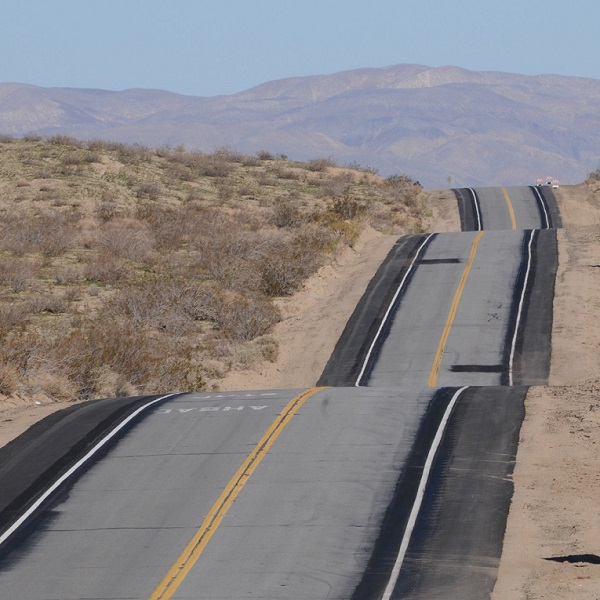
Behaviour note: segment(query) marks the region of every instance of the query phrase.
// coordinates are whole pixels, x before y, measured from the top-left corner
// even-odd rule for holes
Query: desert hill
[[[14,136],[68,134],[83,139],[104,139],[152,146],[179,146],[209,152],[224,146],[249,154],[265,149],[297,160],[330,157],[340,164],[356,163],[377,169],[384,176],[405,172],[428,188],[473,185],[522,185],[550,175],[566,183],[578,183],[600,164],[600,80],[552,75],[529,76],[505,73],[470,71],[455,67],[432,68],[419,65],[398,65],[385,68],[353,70],[329,75],[291,78],[269,82],[233,95],[212,97],[185,96],[158,90],[111,91],[88,89],[45,88],[14,83],[0,84],[0,132]]]

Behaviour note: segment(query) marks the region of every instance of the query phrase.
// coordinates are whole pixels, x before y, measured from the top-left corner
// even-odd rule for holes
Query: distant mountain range
[[[212,97],[185,96],[159,90],[135,89],[118,92],[92,89],[47,88],[15,83],[0,84],[0,133],[16,136],[67,134],[83,139],[98,138],[157,147],[183,145],[188,149],[210,151],[225,146],[250,154],[263,149],[298,160],[331,157],[339,164],[357,163],[375,168],[383,175],[406,173],[430,188],[454,186],[532,184],[539,177],[553,176],[565,183],[578,183],[600,165],[600,80],[552,75],[529,76],[492,72],[476,72],[454,67],[431,68],[419,65],[401,65],[384,68],[353,70],[329,75],[291,78],[270,82],[233,95]]]

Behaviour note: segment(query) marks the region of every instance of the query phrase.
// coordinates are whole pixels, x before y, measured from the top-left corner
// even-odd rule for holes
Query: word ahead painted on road
[[[185,395],[185,401],[200,401],[209,399],[218,400],[236,398],[250,398],[270,396],[276,396],[277,392],[249,392],[247,393],[228,393],[204,394],[200,395],[188,394]]]
[[[192,412],[237,412],[246,410],[247,411],[260,411],[268,407],[266,406],[243,406],[231,407],[233,406],[217,407],[202,407],[180,408],[162,408],[155,411],[156,414],[184,414]]]

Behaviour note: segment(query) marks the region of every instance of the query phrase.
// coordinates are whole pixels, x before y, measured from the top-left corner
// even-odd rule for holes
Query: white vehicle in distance
[[[559,181],[560,180],[549,177],[548,177],[544,179],[541,178],[537,179],[537,183],[535,184],[539,187],[540,186],[548,186],[556,189],[557,188],[559,187]]]

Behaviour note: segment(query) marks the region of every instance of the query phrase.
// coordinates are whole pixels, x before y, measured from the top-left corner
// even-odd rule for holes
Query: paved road
[[[492,231],[439,234],[432,236],[410,236],[400,240],[374,278],[349,322],[319,382],[324,385],[367,385],[371,387],[415,385],[446,386],[475,385],[523,385],[544,384],[548,379],[554,281],[557,264],[556,234],[554,230],[532,231]]]
[[[295,413],[283,425],[262,460],[240,476],[239,470],[261,443],[261,438],[285,413],[296,391],[227,394],[188,394],[165,401],[141,420],[99,461],[94,464],[43,514],[26,540],[9,545],[0,565],[1,597],[33,600],[94,598],[113,599],[162,597],[210,599],[229,598],[376,598],[389,585],[410,512],[416,501],[426,456],[453,398],[456,402],[444,427],[456,429],[455,415],[479,413],[474,439],[462,434],[446,437],[444,450],[433,462],[430,475],[443,483],[432,497],[431,490],[422,501],[427,515],[415,523],[405,557],[407,573],[401,583],[419,589],[413,573],[415,561],[427,572],[428,586],[444,587],[446,597],[479,598],[490,588],[499,554],[499,537],[486,537],[475,548],[465,532],[451,527],[462,511],[447,516],[442,508],[453,503],[454,488],[485,481],[487,503],[506,504],[512,489],[509,477],[514,459],[515,437],[521,417],[523,392],[509,396],[481,390],[387,389],[327,389],[294,397],[302,399]],[[225,508],[210,525],[212,536],[199,554],[186,562],[189,572],[182,582],[169,590],[158,587],[216,504]],[[503,522],[481,510],[488,505],[471,502],[462,513],[462,520],[488,530],[502,530]],[[435,553],[427,545],[435,522],[447,524]],[[219,497],[223,493],[238,493],[234,503]],[[237,471],[238,490],[229,489]],[[484,424],[480,414],[497,416]],[[414,448],[415,436],[425,442]],[[454,465],[449,472],[444,467],[447,461]],[[459,478],[451,473],[460,466]]]
[[[464,233],[408,236],[401,238],[376,274],[339,341],[319,384],[345,388],[182,395],[132,400],[125,411],[116,400],[76,408],[43,424],[0,455],[0,597],[42,599],[220,598],[326,599],[476,599],[488,597],[494,583],[512,486],[511,480],[526,386],[546,382],[548,373],[553,290],[557,259],[556,234],[550,227],[560,222],[551,191],[532,188],[456,190]],[[47,483],[73,473],[13,535],[10,526],[22,507],[33,507]]]
[[[561,224],[559,212],[554,195],[549,187],[522,187],[464,188],[453,190],[457,198],[461,223],[462,231],[497,230],[514,230],[559,228]]]

